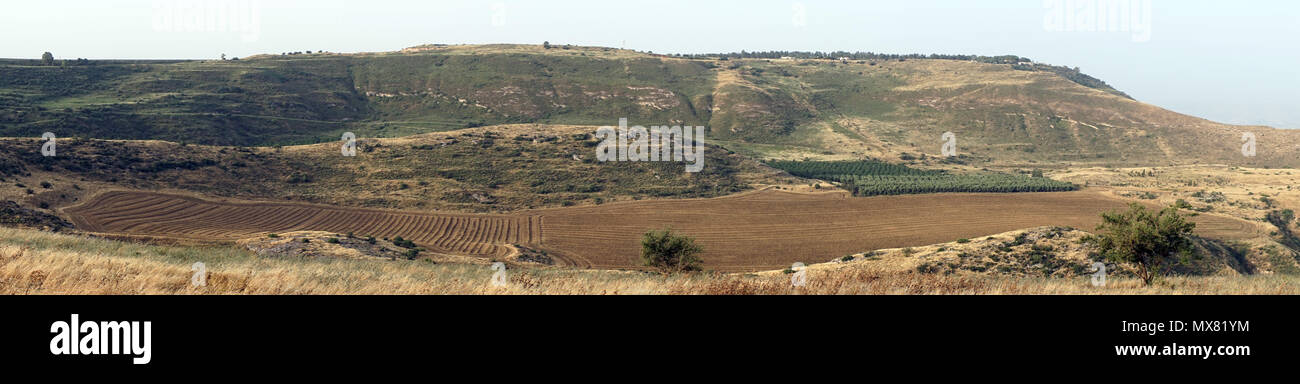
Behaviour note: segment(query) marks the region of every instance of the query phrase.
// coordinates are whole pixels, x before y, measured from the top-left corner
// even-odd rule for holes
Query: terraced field
[[[1098,213],[1123,207],[1124,202],[1094,191],[1011,194],[948,194],[850,198],[841,193],[799,194],[771,190],[712,199],[640,201],[596,206],[528,211],[509,215],[479,215],[424,213],[345,208],[293,203],[263,202],[217,202],[183,196],[141,192],[108,192],[64,211],[81,230],[107,234],[215,241],[227,241],[279,232],[311,230],[390,237],[399,235],[438,252],[498,258],[509,253],[509,243],[547,249],[561,264],[590,268],[637,268],[640,234],[647,230],[668,227],[697,238],[704,249],[705,268],[720,271],[747,271],[785,268],[794,262],[820,262],[868,250],[933,244],[1032,227],[1054,225],[1090,229],[1098,223]],[[1196,216],[1199,234],[1212,238],[1241,239],[1260,235],[1254,223],[1213,215]]]
[[[540,217],[523,215],[512,216],[490,215],[425,214],[363,209],[344,209],[318,205],[279,203],[212,202],[191,197],[140,192],[111,192],[98,195],[94,201],[67,210],[79,228],[91,232],[193,240],[230,241],[280,232],[309,230],[383,237],[401,236],[437,252],[486,257],[506,256],[511,250],[505,244],[533,244],[541,238]]]

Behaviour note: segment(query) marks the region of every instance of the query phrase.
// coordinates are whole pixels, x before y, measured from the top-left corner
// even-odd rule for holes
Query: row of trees
[[[542,45],[544,49],[548,49],[557,48],[554,44],[553,46],[549,41],[545,41]],[[560,46],[557,47],[559,48],[567,50],[572,48],[572,45],[568,44],[564,44],[566,45]]]
[[[42,66],[53,66],[57,65],[62,66],[79,65],[77,66],[93,65],[96,63],[84,58],[77,58],[72,61],[66,60],[56,60],[54,56],[51,52],[44,52],[41,57],[40,61]]]
[[[768,51],[752,52],[742,51],[738,53],[685,54],[669,55],[675,57],[698,59],[774,59],[785,58],[835,60],[841,59],[883,61],[904,61],[910,59],[927,59],[972,61],[993,64],[1010,64],[1017,70],[1051,72],[1084,86],[1105,91],[1126,98],[1132,99],[1132,97],[1118,90],[1101,80],[1083,73],[1080,68],[1037,64],[1028,58],[1012,55],[988,56],[978,55],[932,54],[888,54],[869,52],[849,52],[845,51],[823,52],[783,51]]]
[[[1083,73],[1079,67],[1068,67],[1038,64],[1032,65],[1020,64],[1016,64],[1012,67],[1018,70],[1051,72],[1078,84],[1091,88],[1105,91],[1126,98],[1132,99],[1132,97],[1125,93],[1114,88],[1102,80]]]
[[[1036,178],[1019,175],[996,174],[955,175],[947,174],[916,176],[902,175],[836,176],[829,176],[822,179],[842,183],[857,196],[869,196],[938,193],[1008,193],[1073,191],[1077,189],[1076,185],[1044,178]]]
[[[1000,193],[1068,191],[1078,189],[1075,185],[1042,177],[1041,171],[1033,176],[994,173],[958,175],[941,172],[916,169],[900,165],[871,160],[826,162],[812,161],[769,161],[768,166],[784,170],[794,176],[819,179],[840,183],[856,196],[868,196],[960,192],[991,192]]]
[[[771,161],[766,164],[772,167],[783,170],[795,176],[807,178],[822,178],[830,176],[840,176],[895,175],[926,175],[937,174],[937,172],[927,171],[912,168],[901,165],[871,160],[861,160],[859,161],[835,161],[831,162],[813,161]]]
[[[700,59],[722,58],[737,59],[777,59],[786,57],[800,59],[825,59],[832,60],[844,58],[852,60],[891,60],[924,59],[959,60],[1003,64],[1014,64],[1033,61],[1027,58],[1012,55],[994,56],[942,54],[889,54],[869,52],[849,52],[845,51],[823,52],[789,51],[768,51],[754,52],[740,51],[742,52],[702,54],[677,54],[672,56],[678,57]]]

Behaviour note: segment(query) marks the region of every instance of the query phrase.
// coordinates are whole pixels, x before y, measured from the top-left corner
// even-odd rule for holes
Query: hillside
[[[976,165],[1051,166],[1062,163],[1124,165],[1225,164],[1264,167],[1299,166],[1300,159],[1289,153],[1300,141],[1300,134],[1267,128],[1223,125],[1134,101],[1096,79],[1058,68],[980,60],[922,59],[873,60],[677,58],[604,48],[503,45],[475,46],[431,46],[390,53],[267,55],[229,61],[72,63],[62,67],[40,67],[29,61],[0,61],[0,136],[37,137],[47,130],[66,137],[167,141],[217,145],[264,146],[335,141],[342,132],[352,131],[363,137],[393,137],[498,124],[614,125],[621,116],[644,125],[674,123],[707,125],[710,139],[728,149],[760,158],[800,159],[806,157],[841,159],[869,156],[892,160],[918,154],[938,155],[942,132],[956,132],[964,162]],[[1241,133],[1249,131],[1259,136],[1258,158],[1241,157]]]
[[[357,157],[341,157],[339,144],[331,143],[283,147],[218,147],[155,141],[111,141],[95,139],[61,139],[56,157],[43,157],[39,140],[0,139],[0,200],[12,200],[31,208],[52,209],[72,205],[96,192],[111,189],[165,190],[219,197],[270,199],[358,207],[471,212],[497,212],[534,208],[601,204],[614,201],[663,197],[717,197],[752,189],[754,184],[791,182],[795,179],[764,168],[757,162],[717,149],[706,151],[706,165],[700,173],[686,174],[681,164],[654,162],[598,163],[592,151],[597,143],[585,127],[565,126],[507,125],[425,134],[400,138],[359,140]]]
[[[1073,270],[1073,253],[1046,260],[1064,273],[1045,278],[1042,266],[1015,263],[1020,251],[1009,253],[995,265],[1023,267],[1030,276],[1016,274],[1000,275],[964,270],[933,269],[933,265],[953,266],[952,256],[932,254],[945,245],[926,247],[909,256],[906,249],[876,252],[851,260],[809,266],[806,287],[792,287],[790,275],[780,271],[745,274],[700,273],[668,276],[636,272],[577,270],[509,264],[504,286],[492,286],[494,271],[482,263],[412,261],[375,255],[347,256],[353,252],[337,245],[338,256],[267,255],[244,247],[200,247],[147,245],[0,227],[0,294],[217,294],[337,294],[362,295],[415,294],[580,294],[588,295],[655,294],[691,295],[868,294],[908,295],[919,294],[1234,294],[1295,294],[1300,291],[1300,279],[1288,274],[1247,276],[1228,274],[1171,277],[1154,287],[1143,287],[1140,281],[1120,273],[1109,278],[1106,287],[1091,287],[1087,275]],[[978,249],[1013,239],[1019,232],[970,242],[963,247]],[[207,272],[205,286],[193,286],[193,263],[204,262]]]
[[[1193,203],[1199,235],[1216,242],[1214,254],[1241,258],[1232,269],[1242,273],[1295,273],[1298,247],[1292,231],[1300,192],[1292,190],[1291,170],[1300,160],[1283,152],[1300,145],[1298,133],[1261,127],[1227,126],[1146,105],[1076,70],[1037,65],[1020,58],[863,56],[848,59],[718,56],[673,57],[594,47],[484,46],[430,46],[386,53],[265,55],[230,61],[92,61],[47,68],[22,59],[0,61],[0,225],[162,242],[226,244],[271,233],[322,232],[405,238],[432,252],[490,259],[534,251],[570,268],[637,269],[638,237],[647,230],[670,227],[700,239],[708,270],[737,272],[769,269],[878,249],[915,246],[1040,226],[1093,228],[1100,213],[1139,201],[1149,206]],[[707,167],[689,174],[674,162],[596,162],[594,125],[613,125],[623,116],[635,124],[707,125]],[[960,157],[940,157],[940,135],[948,130],[958,135]],[[357,157],[340,156],[339,135],[348,130],[360,136]],[[1240,152],[1242,131],[1259,136],[1258,158],[1244,158]],[[59,134],[58,157],[41,156],[41,132]],[[962,259],[943,264],[950,269],[987,268],[983,260]]]

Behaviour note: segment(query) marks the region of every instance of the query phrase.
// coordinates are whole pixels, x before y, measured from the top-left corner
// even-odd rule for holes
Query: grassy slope
[[[103,64],[63,67],[0,65],[0,136],[38,136],[46,130],[68,136],[139,140],[150,139],[221,145],[272,145],[332,141],[347,130],[364,137],[391,137],[485,125],[529,122],[615,125],[618,117],[629,117],[646,125],[674,120],[697,124],[707,121],[707,98],[693,100],[685,95],[705,95],[713,78],[705,63],[615,54],[592,48],[587,56],[555,54],[504,47],[485,51],[467,49],[406,54],[266,56],[252,60],[161,64]],[[696,103],[705,103],[697,113]]]
[[[966,273],[950,274],[921,273],[899,268],[893,263],[864,262],[810,266],[807,287],[791,288],[789,276],[779,272],[739,275],[703,274],[664,276],[631,272],[548,269],[512,269],[507,273],[508,287],[491,287],[492,269],[480,264],[435,264],[419,261],[376,259],[306,259],[287,257],[263,258],[241,248],[153,246],[0,227],[0,294],[779,294],[1300,294],[1300,280],[1291,275],[1175,277],[1158,286],[1147,288],[1130,278],[1112,277],[1106,289],[1090,287],[1086,277],[1062,278],[1025,278]],[[192,263],[204,262],[209,273],[206,287],[192,287]]]
[[[0,195],[0,201],[13,200],[33,209],[47,203],[51,211],[67,206],[106,188],[185,191],[214,196],[289,200],[368,207],[476,212],[500,211],[569,205],[587,205],[620,200],[662,197],[716,197],[749,189],[751,183],[779,178],[755,162],[716,149],[707,151],[706,167],[701,173],[687,175],[681,163],[596,163],[593,140],[583,127],[524,125],[480,128],[395,139],[361,139],[357,157],[342,157],[338,143],[274,148],[218,147],[156,142],[112,141],[66,138],[59,146],[59,155],[52,158],[41,157],[39,141],[0,139]]]
[[[1300,159],[1281,150],[1300,143],[1300,134],[1264,128],[1226,126],[1160,109],[1102,90],[1086,87],[1050,71],[1017,70],[1010,65],[947,60],[866,61],[796,60],[685,60],[604,48],[543,49],[539,46],[495,45],[487,46],[424,46],[390,54],[263,56],[240,61],[163,63],[104,63],[89,66],[37,67],[18,60],[0,63],[0,136],[35,137],[46,131],[75,136],[122,139],[151,139],[223,145],[265,145],[332,141],[349,129],[365,137],[391,137],[485,125],[520,123],[607,125],[624,116],[644,125],[667,123],[708,124],[711,139],[743,154],[791,159],[806,156],[836,158],[872,156],[894,159],[901,152],[937,154],[941,132],[957,132],[961,150],[979,164],[1006,165],[1077,163],[1135,164],[1218,163],[1253,166],[1300,166]],[[1249,130],[1259,135],[1259,157],[1247,159],[1239,154],[1241,132]]]
[[[779,125],[731,124],[727,112],[715,112],[714,135],[746,154],[787,159],[813,158],[836,159],[870,156],[895,159],[903,152],[938,155],[943,131],[956,132],[961,154],[970,156],[976,164],[1027,166],[1053,166],[1084,163],[1113,164],[1166,164],[1217,163],[1262,166],[1296,166],[1300,162],[1282,151],[1300,142],[1300,136],[1293,132],[1257,127],[1227,126],[1175,113],[1075,83],[1053,73],[1016,70],[1012,66],[947,60],[914,60],[871,63],[801,60],[734,60],[724,70],[736,72],[714,100],[718,110],[757,116],[783,116],[794,120],[795,130]],[[1252,131],[1260,137],[1260,156],[1248,159],[1240,156],[1241,132]]]

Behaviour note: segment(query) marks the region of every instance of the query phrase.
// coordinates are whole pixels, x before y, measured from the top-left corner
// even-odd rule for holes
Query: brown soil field
[[[510,244],[521,244],[548,250],[559,264],[583,268],[630,269],[639,268],[640,235],[650,229],[670,228],[695,238],[704,248],[705,269],[727,272],[767,270],[789,267],[793,262],[818,263],[863,251],[928,245],[1040,226],[1067,226],[1088,230],[1098,225],[1100,212],[1123,208],[1125,201],[1094,191],[1012,194],[946,194],[851,198],[842,193],[808,194],[766,190],[712,199],[638,201],[597,206],[535,210],[503,215],[420,213],[275,202],[210,201],[193,197],[147,192],[119,191],[102,193],[80,205],[63,210],[80,230],[107,235],[224,242],[291,231],[322,231],[382,237],[403,236],[435,252],[486,257],[504,257],[511,252]],[[1234,240],[1262,236],[1258,224],[1224,216],[1203,214],[1194,218],[1198,234],[1212,238]]]
[[[231,241],[269,234],[309,230],[338,233],[354,233],[360,236],[391,237],[402,236],[436,252],[486,257],[501,257],[511,252],[507,244],[538,242],[540,235],[539,217],[524,215],[426,214],[368,209],[338,208],[322,205],[264,202],[216,202],[186,196],[140,192],[113,191],[101,194],[84,204],[68,208],[66,212],[72,217],[78,229],[94,233],[205,241]]]

